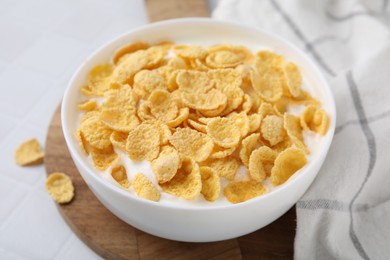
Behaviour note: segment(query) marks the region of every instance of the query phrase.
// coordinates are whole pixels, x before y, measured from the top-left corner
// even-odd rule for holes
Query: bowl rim
[[[314,166],[322,162],[318,161],[323,157],[326,157],[333,139],[336,125],[336,106],[333,94],[327,81],[318,67],[309,56],[293,44],[277,35],[268,31],[240,23],[228,21],[217,20],[210,18],[176,18],[157,22],[144,25],[128,31],[103,44],[89,55],[76,70],[73,74],[67,85],[62,101],[61,108],[61,119],[62,129],[66,143],[73,160],[76,160],[78,165],[82,166],[84,171],[102,185],[119,195],[153,207],[179,210],[202,211],[208,211],[224,209],[239,209],[268,199],[276,196],[295,184],[299,182],[309,174]],[[68,101],[71,97],[70,93],[72,89],[80,86],[75,86],[74,82],[76,78],[88,61],[112,44],[132,34],[151,28],[156,28],[174,25],[179,23],[192,23],[206,24],[210,23],[221,26],[232,26],[239,29],[248,30],[265,35],[274,39],[286,45],[304,59],[310,66],[316,76],[325,88],[324,89],[325,96],[329,98],[328,107],[328,112],[331,120],[327,134],[323,138],[325,139],[317,155],[308,164],[298,176],[281,185],[277,189],[265,194],[241,203],[233,204],[209,206],[205,207],[190,205],[184,205],[166,204],[147,200],[138,197],[110,183],[99,176],[92,169],[93,165],[86,165],[82,160],[78,158],[78,153],[74,146],[75,142],[72,142],[73,134],[69,131],[66,118],[68,117]]]

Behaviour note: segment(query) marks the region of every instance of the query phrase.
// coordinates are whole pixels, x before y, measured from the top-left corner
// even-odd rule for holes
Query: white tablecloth
[[[0,259],[95,259],[100,258],[82,242],[76,236],[67,225],[59,214],[54,203],[45,191],[44,185],[45,177],[44,166],[21,168],[14,163],[14,150],[22,141],[36,136],[43,146],[52,115],[60,101],[70,76],[81,62],[95,49],[108,40],[126,31],[147,23],[146,11],[142,0],[117,0],[113,1],[99,0],[33,0],[0,0],[0,207]]]

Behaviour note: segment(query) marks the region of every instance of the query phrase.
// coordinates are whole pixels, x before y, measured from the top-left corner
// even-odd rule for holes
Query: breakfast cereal
[[[319,101],[314,98],[303,88],[304,82],[299,66],[281,55],[268,50],[253,52],[244,46],[221,44],[208,47],[162,42],[155,44],[137,42],[124,46],[115,53],[111,63],[97,65],[89,72],[85,86],[81,86],[81,92],[86,98],[77,106],[80,110],[80,125],[75,135],[82,149],[91,160],[94,166],[126,190],[134,193],[141,198],[157,201],[173,198],[194,201],[201,199],[210,203],[223,200],[233,203],[240,203],[271,191],[275,187],[284,183],[307,163],[310,151],[305,139],[307,135],[325,135],[329,126],[329,118]],[[291,107],[304,107],[298,112],[291,112]]]
[[[253,133],[242,140],[241,145],[240,153],[239,154],[241,161],[244,165],[248,166],[249,162],[250,155],[251,155],[253,151],[261,145],[260,141],[260,133]]]
[[[136,193],[139,197],[153,201],[159,201],[161,196],[159,191],[158,190],[154,185],[144,174],[140,173],[137,173],[132,182],[132,185]]]
[[[191,200],[196,198],[200,193],[202,188],[202,184],[200,172],[199,167],[195,160],[189,157],[184,157],[182,160],[182,165],[175,175],[171,180],[160,185],[163,191],[173,195],[187,200]]]
[[[254,180],[250,180],[252,181],[237,181],[229,183],[224,189],[223,192],[225,197],[232,203],[238,203],[243,202],[256,197],[262,195],[266,193],[266,189],[261,183]]]
[[[172,136],[170,137],[169,142],[177,149],[179,153],[193,158],[196,162],[200,162],[206,160],[209,156],[212,151],[214,145],[213,140],[209,136],[205,134],[189,128],[178,128]]]
[[[164,183],[169,181],[174,177],[178,170],[181,166],[181,160],[180,155],[176,149],[170,146],[164,146],[161,151],[158,157],[151,162],[152,169],[157,181],[160,183]]]
[[[234,180],[236,174],[240,166],[240,162],[237,158],[230,156],[228,156],[223,158],[211,159],[211,158],[201,164],[202,166],[206,166],[211,168],[215,170],[218,175],[227,179],[228,180]]]
[[[68,175],[58,172],[54,172],[56,173],[52,173],[47,177],[46,184],[46,189],[47,191],[51,196],[54,200],[61,204],[70,202],[73,199],[74,195],[74,187],[72,182]]]
[[[290,147],[279,153],[275,160],[274,165],[271,171],[270,181],[274,185],[279,185],[283,183],[289,179],[294,173],[305,165],[307,161],[304,151],[296,148]]]
[[[130,183],[127,176],[126,169],[123,165],[117,165],[111,169],[111,176],[123,187],[127,189],[130,185]]]
[[[31,139],[23,143],[16,149],[15,154],[15,159],[16,163],[22,166],[27,166],[29,165],[42,164],[44,155],[40,145],[37,139]]]
[[[151,160],[155,159],[158,155],[160,150],[160,130],[152,124],[146,123],[144,122],[131,131],[130,132],[127,141],[126,146],[126,150],[128,154],[131,159],[136,161]]]
[[[207,201],[214,201],[218,199],[220,191],[220,178],[216,171],[211,168],[207,167],[200,167],[200,173],[202,182],[202,186],[201,193]]]

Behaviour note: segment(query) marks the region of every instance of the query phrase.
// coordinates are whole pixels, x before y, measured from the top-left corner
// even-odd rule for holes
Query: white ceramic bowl
[[[62,123],[65,139],[72,157],[80,173],[90,188],[101,202],[114,214],[127,223],[150,234],[174,240],[194,242],[202,242],[215,241],[233,238],[252,232],[274,221],[294,205],[308,188],[316,176],[325,158],[332,140],[336,122],[335,104],[332,94],[325,80],[317,68],[304,53],[291,44],[271,33],[237,24],[200,18],[178,19],[151,24],[129,32],[113,40],[99,49],[83,62],[70,81],[62,102]],[[93,66],[108,61],[116,49],[128,43],[137,41],[158,42],[164,40],[169,40],[180,43],[202,44],[206,46],[218,43],[228,43],[247,46],[251,48],[267,47],[283,55],[287,60],[291,60],[297,63],[301,70],[306,84],[313,88],[316,96],[320,98],[331,119],[330,127],[326,136],[321,139],[321,147],[316,157],[295,176],[276,190],[257,198],[238,204],[202,208],[190,206],[183,207],[162,204],[138,198],[132,194],[113,185],[99,175],[87,160],[74,137],[75,132],[78,126],[78,114],[77,105],[82,99],[79,90],[86,81],[86,75]]]

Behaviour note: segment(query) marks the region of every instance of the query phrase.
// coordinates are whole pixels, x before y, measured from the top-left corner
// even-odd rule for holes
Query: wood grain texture
[[[209,13],[207,0],[145,0],[150,23],[151,22],[175,18],[192,17],[208,17]]]

